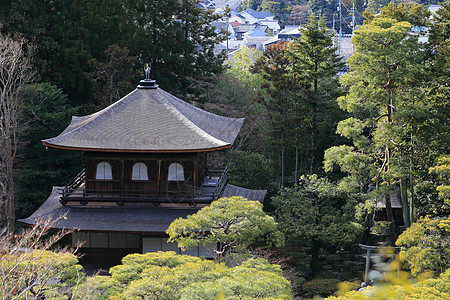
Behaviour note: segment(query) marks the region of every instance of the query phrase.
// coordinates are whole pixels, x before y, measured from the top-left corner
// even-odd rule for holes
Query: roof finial
[[[146,76],[145,80],[150,80],[150,75],[151,67],[151,63],[150,66],[147,62],[144,67],[144,69]]]
[[[150,79],[151,64],[147,63],[144,65],[145,79],[140,81],[138,86],[137,87],[137,88],[142,89],[154,89],[158,88],[158,85],[156,84],[156,80],[154,80]]]

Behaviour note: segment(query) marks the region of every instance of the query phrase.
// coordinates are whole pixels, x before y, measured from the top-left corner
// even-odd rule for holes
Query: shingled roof
[[[71,123],[61,134],[56,137],[48,139],[42,141],[44,145],[57,148],[91,151],[155,152],[193,152],[217,150],[231,147],[243,124],[244,118],[227,118],[207,112],[187,103],[159,88],[151,89],[142,89],[138,88],[113,104],[100,111],[90,115],[79,117],[72,117]]]
[[[258,201],[262,203],[263,203],[265,197],[267,192],[267,190],[258,190],[248,189],[237,186],[231,185],[232,184],[227,184],[222,194],[222,197],[225,197],[240,196],[252,201]]]
[[[194,214],[201,208],[184,206],[176,207],[155,207],[151,205],[109,206],[76,206],[62,205],[60,202],[60,195],[59,191],[62,187],[54,187],[49,197],[30,217],[18,220],[20,223],[31,226],[37,224],[41,221],[51,220],[56,222],[50,226],[54,229],[66,229],[88,231],[120,232],[137,233],[154,233],[163,234],[174,220],[181,217],[185,218],[189,215]],[[239,196],[255,201],[263,202],[266,192],[265,190],[252,190],[239,187],[228,184],[222,196],[224,197]]]
[[[200,208],[192,207],[169,208],[148,206],[133,206],[129,207],[125,206],[106,207],[102,206],[72,206],[62,205],[59,201],[60,197],[58,187],[53,187],[53,191],[44,204],[29,217],[25,219],[18,220],[21,224],[32,225],[38,224],[40,221],[49,220],[56,221],[52,226],[53,229],[69,229],[87,231],[121,232],[138,233],[164,233],[172,222],[176,219],[180,217],[186,218],[188,215],[196,213]]]

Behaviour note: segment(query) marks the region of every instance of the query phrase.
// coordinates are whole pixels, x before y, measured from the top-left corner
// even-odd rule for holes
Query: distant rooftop
[[[279,34],[301,34],[300,30],[300,26],[290,25],[286,25],[285,28],[280,31]]]
[[[258,12],[252,9],[249,9],[249,10],[242,11],[246,13],[247,13],[253,17],[259,19],[264,19],[272,17],[275,17],[272,14],[266,11],[264,11]]]

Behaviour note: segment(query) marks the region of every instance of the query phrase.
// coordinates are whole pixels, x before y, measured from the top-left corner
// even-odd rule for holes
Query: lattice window
[[[148,175],[147,166],[143,163],[140,162],[133,165],[132,174],[132,180],[148,180]]]
[[[178,163],[173,163],[169,166],[168,175],[168,181],[184,181],[185,179],[184,173],[184,169],[182,165]]]
[[[101,162],[97,165],[96,172],[96,179],[105,180],[111,180],[113,179],[112,174],[112,168],[110,164],[106,162]]]

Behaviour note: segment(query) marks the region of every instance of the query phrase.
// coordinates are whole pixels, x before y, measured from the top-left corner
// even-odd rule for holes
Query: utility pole
[[[341,45],[342,27],[342,20],[341,5],[341,1],[343,0],[339,0],[339,5],[337,9],[338,9],[339,13],[339,30],[337,44],[338,42],[338,55],[341,55]]]
[[[228,30],[229,28],[229,16],[227,12],[226,32],[227,32],[227,42],[226,46],[227,54],[228,56],[229,50],[229,36],[230,34]]]
[[[354,34],[355,24],[355,4],[353,1],[352,12],[352,38]]]
[[[339,0],[339,8],[338,6],[339,10],[339,35],[341,38],[342,34],[342,7],[341,9],[342,0]]]

